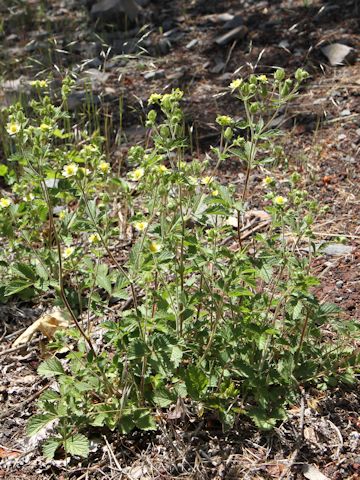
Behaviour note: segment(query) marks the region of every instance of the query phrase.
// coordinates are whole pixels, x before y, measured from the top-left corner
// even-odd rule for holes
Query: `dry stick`
[[[305,393],[303,389],[301,389],[301,402],[300,425],[300,430],[298,436],[296,440],[296,448],[291,456],[289,464],[279,478],[279,480],[282,480],[286,478],[294,465],[304,439],[304,427],[305,405]]]
[[[0,420],[3,418],[7,417],[16,411],[22,408],[24,405],[29,404],[38,397],[47,389],[51,386],[48,383],[47,385],[31,396],[29,397],[25,400],[14,406],[2,413],[0,413]]]
[[[41,339],[36,339],[38,340],[34,340],[29,343],[25,343],[18,346],[7,349],[0,352],[0,356],[2,356],[21,350],[26,347],[29,346],[34,346],[41,341],[39,340]]]

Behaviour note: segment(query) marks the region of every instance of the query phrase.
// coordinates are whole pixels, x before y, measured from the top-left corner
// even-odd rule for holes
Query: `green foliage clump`
[[[44,453],[51,458],[61,446],[70,455],[88,456],[89,446],[85,434],[89,427],[116,429],[125,434],[136,428],[154,431],[157,427],[155,411],[175,404],[179,398],[189,398],[200,416],[215,410],[224,426],[230,428],[240,414],[249,416],[260,429],[270,429],[286,417],[286,406],[295,401],[302,386],[311,383],[323,388],[339,381],[350,383],[354,380],[355,353],[344,336],[356,326],[339,321],[337,306],[319,303],[312,288],[320,283],[310,272],[310,260],[316,249],[310,228],[320,209],[299,186],[299,175],[288,176],[287,192],[279,194],[275,179],[265,176],[268,228],[254,235],[252,243],[245,240],[250,178],[254,168],[265,168],[275,161],[277,149],[273,142],[279,133],[271,128],[272,119],[295,94],[307,74],[299,69],[292,80],[279,68],[271,80],[262,75],[232,81],[230,88],[244,106],[245,118],[239,121],[225,115],[216,118],[221,130],[220,146],[212,149],[209,163],[186,159],[189,145],[185,133],[180,90],[150,96],[147,125],[151,130],[152,143],[131,148],[128,155],[129,174],[125,177],[117,176],[101,152],[101,138],[82,132],[71,133],[65,106],[69,87],[63,86],[63,106],[55,107],[46,94],[31,104],[33,115],[27,119],[19,105],[10,109],[7,130],[14,142],[13,166],[5,173],[14,193],[1,199],[1,234],[8,239],[2,261],[2,298],[17,294],[25,298],[50,291],[71,316],[75,328],[59,332],[50,346],[55,354],[39,366],[39,374],[53,379],[53,387],[44,393],[39,400],[39,412],[28,423],[29,434],[37,434],[46,424],[54,425],[54,434],[45,442]],[[247,169],[242,193],[237,194],[233,185],[224,186],[217,179],[217,168],[229,158],[236,158]],[[107,320],[109,301],[122,298],[128,308],[120,309],[115,320]],[[127,259],[123,260],[118,244],[132,234],[135,239]],[[321,327],[330,325],[335,339],[326,338]],[[96,329],[91,323],[91,315],[105,319]],[[300,253],[299,245],[307,245],[309,254]],[[228,247],[228,239],[236,241],[236,248]]]

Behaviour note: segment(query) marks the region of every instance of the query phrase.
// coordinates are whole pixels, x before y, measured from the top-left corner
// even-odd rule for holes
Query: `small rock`
[[[339,43],[334,43],[325,46],[321,48],[321,52],[327,57],[331,66],[343,65],[346,60],[350,61],[351,59],[350,53],[352,53],[354,49],[346,45]]]
[[[227,30],[231,30],[240,26],[243,25],[243,18],[239,15],[237,15],[232,18],[232,19],[227,21],[223,26],[223,29]]]
[[[235,28],[231,30],[225,34],[219,37],[215,40],[215,43],[220,46],[224,46],[230,42],[234,40],[239,40],[243,39],[246,35],[248,30],[246,26],[245,25],[241,25],[241,26]]]
[[[191,49],[195,47],[198,43],[199,41],[198,39],[194,39],[190,41],[186,46],[187,49]]]
[[[282,40],[278,45],[281,49],[282,48],[286,50],[290,47],[290,45],[289,41],[285,39],[286,40]]]
[[[337,256],[349,254],[354,250],[354,247],[348,246],[349,245],[337,244],[329,244],[324,248],[323,252],[327,255],[332,256]]]
[[[213,73],[218,74],[222,72],[226,65],[226,63],[222,61],[218,61],[215,65],[215,66],[210,69],[210,72]]]
[[[165,55],[170,52],[171,46],[171,42],[166,38],[161,38],[158,43],[157,47],[159,54],[164,55]]]
[[[90,95],[89,92],[83,91],[85,90],[82,90],[78,91],[72,91],[69,96],[68,99],[68,107],[70,111],[73,111],[78,109],[83,105],[87,105],[85,104],[89,103],[96,106],[100,104],[100,99],[98,95]]]
[[[165,71],[163,70],[153,70],[155,71],[146,72],[144,75],[144,79],[147,80],[153,80],[161,78],[165,76]]]
[[[341,288],[344,284],[345,283],[341,280],[340,280],[336,282],[336,286],[337,288]]]
[[[132,20],[135,20],[140,11],[140,5],[133,0],[101,0],[94,4],[91,9],[91,16],[95,21],[98,20],[105,22],[114,22],[120,16],[126,15],[128,17]]]
[[[340,116],[349,116],[351,113],[349,109],[345,109],[340,112]]]

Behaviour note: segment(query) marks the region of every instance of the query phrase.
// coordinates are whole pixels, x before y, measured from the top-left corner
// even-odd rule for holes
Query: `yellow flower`
[[[230,85],[231,90],[233,91],[241,87],[241,86],[243,82],[243,80],[241,79],[236,79],[232,81]]]
[[[257,76],[257,80],[261,82],[262,83],[267,83],[268,80],[266,75],[262,74],[262,75]]]
[[[6,127],[6,129],[7,133],[11,136],[16,135],[20,130],[20,124],[16,122],[9,122]]]
[[[66,211],[65,210],[61,210],[59,214],[59,218],[60,220],[64,220],[66,215]]]
[[[64,166],[63,169],[62,173],[64,177],[68,178],[76,175],[78,170],[78,166],[76,164],[72,163]]]
[[[89,241],[91,244],[95,244],[99,243],[101,239],[100,238],[99,234],[98,233],[94,233],[89,236]]]
[[[149,246],[149,251],[150,249],[151,253],[158,253],[160,252],[162,247],[160,246],[162,245],[155,241],[152,241]]]
[[[156,103],[160,100],[161,100],[162,96],[161,94],[153,93],[155,94],[151,94],[149,98],[148,103],[150,105]]]
[[[110,164],[107,162],[103,161],[99,164],[98,168],[101,174],[107,174],[110,170]]]
[[[274,183],[274,179],[272,177],[266,176],[263,181],[263,185],[266,186],[270,186]]]
[[[6,208],[10,206],[11,204],[11,200],[8,198],[0,198],[0,208]]]
[[[135,170],[131,172],[130,171],[129,177],[130,175],[131,180],[136,181],[138,181],[143,177],[144,173],[144,169],[140,167]]]
[[[214,180],[213,177],[207,176],[203,178],[202,177],[201,183],[205,185],[210,185],[213,181]]]
[[[212,196],[217,197],[219,195],[219,191],[217,190],[213,190],[211,193]]]
[[[93,153],[98,151],[98,147],[96,145],[90,144],[88,145],[86,145],[83,150],[86,152],[90,152]]]
[[[66,247],[64,250],[63,255],[65,259],[69,258],[74,252],[74,247]]]
[[[278,206],[283,206],[287,203],[287,199],[285,197],[281,196],[277,196],[273,199],[273,203]]]
[[[147,228],[148,224],[148,222],[144,221],[138,221],[134,223],[134,227],[137,231],[141,232],[145,230]]]
[[[31,81],[30,84],[31,86],[41,88],[45,88],[49,85],[48,84],[46,80],[34,80],[36,81]]]
[[[43,123],[42,123],[39,128],[41,129],[39,130],[46,131],[47,131],[51,129],[51,126],[47,124]]]
[[[157,169],[159,173],[164,174],[168,173],[169,171],[169,169],[164,165],[159,165]]]

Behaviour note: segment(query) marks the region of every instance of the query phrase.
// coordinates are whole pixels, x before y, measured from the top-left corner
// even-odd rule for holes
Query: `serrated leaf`
[[[185,382],[188,394],[194,399],[197,400],[206,392],[208,384],[208,379],[204,372],[199,368],[191,364],[187,369],[185,377]]]
[[[183,353],[181,349],[176,345],[174,345],[171,349],[171,354],[170,359],[173,363],[175,368],[176,368],[179,366],[182,359]]]
[[[5,293],[4,296],[10,296],[20,292],[32,286],[33,284],[34,283],[26,279],[15,279],[8,284],[5,289]]]
[[[41,363],[38,368],[37,371],[39,375],[49,378],[57,375],[61,375],[65,374],[65,373],[60,361],[55,357],[53,357]]]
[[[96,285],[104,289],[107,293],[111,294],[112,292],[112,287],[110,278],[108,275],[108,267],[106,264],[103,264],[99,265],[98,270],[96,277]]]
[[[36,434],[45,427],[56,418],[57,418],[54,414],[50,413],[46,414],[35,415],[30,418],[27,424],[26,429],[27,435],[32,436]]]
[[[62,442],[62,439],[57,437],[51,437],[45,441],[42,447],[43,454],[46,458],[51,459],[53,459],[55,455],[56,451],[60,446]]]
[[[330,303],[325,303],[320,306],[320,310],[321,314],[326,315],[333,315],[340,312],[341,310],[337,305]]]
[[[172,404],[175,400],[174,396],[164,387],[160,387],[155,390],[153,396],[153,400],[155,404],[161,408],[166,408]]]
[[[301,318],[304,305],[303,304],[300,300],[296,303],[296,304],[293,309],[293,318],[296,320],[300,318]]]
[[[157,426],[156,422],[154,418],[148,410],[138,410],[134,412],[134,422],[136,426],[137,427],[142,430],[148,431],[149,430],[156,430]]]
[[[78,433],[68,438],[67,438],[64,444],[65,451],[71,455],[84,457],[85,459],[89,454],[89,440],[82,434]]]

